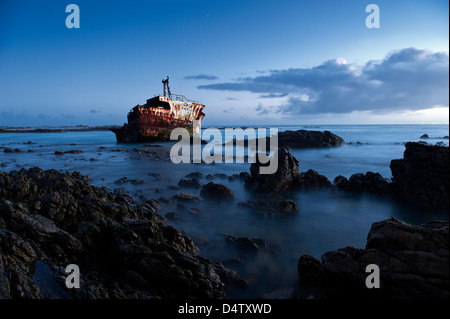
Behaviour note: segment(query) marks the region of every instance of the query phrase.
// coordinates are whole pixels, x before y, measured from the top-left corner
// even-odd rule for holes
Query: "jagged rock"
[[[347,191],[358,193],[366,192],[370,193],[387,195],[390,194],[391,188],[390,182],[380,174],[371,172],[366,172],[366,174],[358,173],[353,175],[348,179],[340,175],[335,178],[334,183],[338,188]]]
[[[289,152],[289,148],[283,147],[278,149],[278,168],[276,172],[272,174],[260,174],[260,166],[265,166],[268,164],[263,164],[258,160],[250,165],[250,178],[246,178],[245,185],[248,187],[253,189],[258,192],[278,192],[286,190],[294,186],[300,173],[299,170],[299,161]]]
[[[209,182],[209,183],[203,186],[200,194],[202,197],[214,200],[230,200],[234,199],[234,195],[232,191],[227,187],[226,186],[221,184],[217,184],[213,182]]]
[[[423,135],[419,137],[422,139],[428,139],[429,137],[429,135],[427,134],[423,134]]]
[[[296,185],[303,188],[313,188],[326,187],[331,186],[331,183],[326,176],[320,174],[314,170],[311,169],[306,172],[301,172],[299,176],[297,177],[296,181]]]
[[[398,197],[411,204],[441,209],[449,209],[449,148],[440,146],[431,146],[413,142],[408,142],[405,146],[404,159],[392,160],[390,166],[393,175],[392,182]]]
[[[311,256],[304,255],[300,257],[298,265],[299,274],[303,278],[319,285],[324,298],[370,298],[405,299],[442,298],[448,299],[449,295],[449,223],[441,221],[432,221],[420,226],[408,225],[394,218],[390,218],[373,224],[369,232],[365,249],[349,247],[325,253],[321,258],[321,262]],[[365,281],[368,275],[365,271],[368,264],[376,264],[380,270],[380,289],[366,289]]]
[[[129,196],[113,194],[105,188],[91,186],[77,171],[71,174],[50,170],[45,171],[38,168],[0,173],[0,298],[48,298],[46,283],[50,280],[43,280],[40,272],[43,268],[59,289],[72,298],[218,298],[223,296],[223,284],[215,271],[212,262],[198,255],[199,250],[188,236],[168,224],[165,218],[157,214],[161,204],[153,199],[140,204]],[[68,290],[65,286],[65,267],[72,263],[80,265],[82,280],[80,288]]]
[[[214,265],[214,269],[215,271],[219,276],[222,282],[226,285],[228,291],[229,290],[238,289],[242,289],[248,286],[248,281],[239,276],[237,272],[231,270],[224,267],[221,262],[216,262]]]
[[[299,172],[299,161],[289,152],[291,150],[287,147],[282,147],[278,149],[278,167],[276,172],[272,174],[260,174],[260,167],[268,165],[266,164],[261,164],[258,160],[250,165],[250,176],[246,178],[245,185],[257,192],[268,193],[279,192],[298,187],[305,188],[326,187],[331,185],[330,181],[324,176],[311,169],[306,172]]]

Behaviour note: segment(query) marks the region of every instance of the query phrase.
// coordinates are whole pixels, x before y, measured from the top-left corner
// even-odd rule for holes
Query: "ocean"
[[[229,291],[228,298],[254,298],[276,290],[298,286],[297,263],[299,257],[305,253],[318,258],[327,251],[349,246],[364,248],[368,231],[373,223],[393,216],[407,223],[418,225],[433,219],[448,220],[448,212],[419,209],[372,195],[352,195],[332,190],[294,191],[286,193],[284,197],[294,200],[299,207],[299,214],[277,218],[266,218],[242,208],[238,202],[261,197],[247,190],[241,180],[228,180],[228,176],[242,172],[249,172],[250,163],[174,164],[159,154],[161,150],[167,150],[174,142],[117,144],[114,133],[107,131],[46,133],[0,133],[0,170],[7,172],[24,168],[37,167],[71,172],[78,171],[91,177],[91,184],[127,192],[137,199],[158,199],[165,203],[160,214],[175,212],[178,218],[168,220],[172,225],[188,234],[199,248],[201,255],[234,270],[249,282],[248,289]],[[348,177],[355,173],[376,172],[391,179],[390,160],[403,157],[404,144],[409,141],[425,141],[431,144],[442,142],[448,146],[449,125],[329,125],[307,126],[278,126],[279,131],[304,129],[309,130],[327,130],[343,138],[346,143],[343,147],[316,149],[292,149],[291,153],[297,158],[302,172],[312,169],[325,176],[332,182],[337,175]],[[226,203],[217,203],[204,200],[179,203],[168,200],[181,191],[199,196],[200,188],[178,188],[178,181],[191,172],[200,172],[204,175],[200,180],[205,184],[210,181],[205,176],[217,174],[212,181],[228,186],[233,192],[236,200]],[[256,254],[243,254],[226,241],[227,235],[261,239],[268,244],[266,248],[260,248]],[[114,183],[124,177],[138,182]],[[3,152],[5,148],[22,150],[16,153]],[[429,139],[420,138],[424,134],[428,134]],[[66,153],[56,156],[55,151]]]

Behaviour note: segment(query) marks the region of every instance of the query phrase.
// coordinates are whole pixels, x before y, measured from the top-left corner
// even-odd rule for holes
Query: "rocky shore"
[[[420,226],[409,225],[394,218],[373,223],[368,235],[366,247],[362,249],[348,247],[324,253],[320,260],[308,255],[304,255],[299,258],[298,267],[299,274],[302,279],[310,284],[317,286],[315,298],[348,299],[372,298],[395,299],[449,299],[449,223],[441,221],[431,221]],[[370,275],[366,271],[366,267],[372,264],[379,266],[380,280],[380,287],[370,289],[366,288],[366,278]]]
[[[392,160],[390,165],[393,177],[391,181],[380,174],[372,172],[356,173],[348,178],[340,175],[336,177],[332,184],[326,177],[311,169],[305,172],[299,172],[299,162],[290,152],[289,147],[279,147],[278,152],[278,170],[273,175],[259,175],[260,167],[264,165],[257,161],[251,164],[250,175],[245,178],[246,187],[256,192],[274,194],[294,189],[305,188],[309,189],[313,188],[334,187],[349,193],[367,193],[389,197],[410,205],[443,210],[449,208],[449,148],[444,146],[428,145],[415,142],[408,142],[405,146],[404,158]]]
[[[219,202],[243,208],[259,218],[267,219],[288,218],[301,214],[299,205],[286,194],[306,189],[311,190],[322,189],[353,196],[365,193],[388,198],[407,205],[421,206],[431,210],[448,209],[449,174],[448,147],[409,142],[405,144],[404,158],[391,161],[392,180],[374,172],[356,173],[349,177],[337,176],[333,181],[313,170],[300,171],[299,162],[291,153],[288,145],[280,145],[278,152],[278,171],[270,175],[259,175],[261,162],[252,163],[249,171],[229,176],[224,174],[205,175],[198,171],[186,175],[169,187],[177,192],[169,198],[154,200],[142,196],[139,201],[128,195],[127,189],[119,188],[112,192],[105,187],[92,186],[89,179],[77,172],[63,172],[35,168],[0,173],[0,298],[85,298],[92,299],[115,298],[226,298],[227,288],[246,287],[248,282],[237,273],[224,267],[226,260],[212,261],[201,256],[198,248],[189,236],[170,225],[166,218],[173,220],[179,218],[177,211],[168,211],[164,218],[160,213],[166,201],[184,209],[193,216],[199,215],[196,203],[208,203],[212,206]],[[413,226],[393,218],[372,224],[365,249],[348,247],[324,253],[320,260],[308,255],[300,256],[298,269],[301,280],[314,288],[313,298],[366,297],[389,298],[448,298],[448,265],[449,261],[448,222],[431,221],[421,226]],[[226,243],[249,255],[268,246],[263,239],[231,234],[226,236]],[[368,290],[363,282],[368,274],[364,271],[367,264],[376,264],[380,267],[382,288]],[[76,264],[81,268],[81,289],[68,289],[65,285],[67,264]],[[225,181],[242,184],[256,197],[240,201],[238,193],[227,187]],[[149,184],[142,179],[123,177],[112,183],[117,186]],[[337,147],[344,141],[320,131],[322,138],[330,139],[321,147]],[[127,152],[148,157],[152,154],[153,150],[136,148]],[[286,298],[296,298],[302,295],[288,289],[280,294]],[[60,156],[82,153],[77,150],[66,150]],[[161,173],[147,173],[155,175],[155,184],[161,178]],[[265,295],[275,298],[276,292]]]
[[[164,217],[157,214],[160,203],[154,199],[140,204],[127,195],[117,195],[104,188],[91,186],[86,178],[75,172],[71,174],[34,168],[6,173],[0,172],[0,298],[215,298],[224,297],[224,286],[212,262],[198,255],[198,249],[189,237],[168,224]],[[69,264],[77,264],[81,269],[81,289],[66,289],[65,284],[65,267]],[[231,276],[224,267],[220,267],[218,272],[224,276]]]

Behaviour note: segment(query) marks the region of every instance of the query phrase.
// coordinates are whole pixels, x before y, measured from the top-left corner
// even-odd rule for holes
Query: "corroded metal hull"
[[[182,96],[177,95],[174,99],[164,96],[156,96],[152,99],[148,99],[146,104],[135,106],[128,114],[128,123],[119,129],[110,129],[116,134],[117,142],[135,142],[158,141],[170,140],[170,134],[173,129],[179,127],[186,128],[192,132],[194,120],[201,121],[205,115],[202,111],[205,106],[197,102],[188,100]]]

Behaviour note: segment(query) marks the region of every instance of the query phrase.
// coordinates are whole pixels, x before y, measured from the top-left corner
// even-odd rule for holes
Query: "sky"
[[[449,124],[449,4],[447,0],[368,0],[319,0],[315,1],[285,0],[131,0],[127,1],[83,0],[0,0],[0,126],[121,125],[126,121],[127,112],[133,107],[162,92],[161,80],[169,76],[171,91],[206,104],[203,124],[207,126],[239,125],[352,124]],[[66,7],[75,3],[80,9],[80,28],[66,28]],[[380,28],[367,28],[365,19],[372,13],[365,10],[370,3],[379,6]]]

